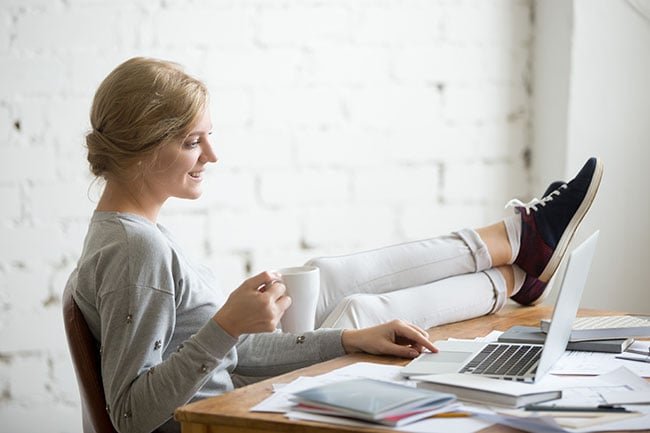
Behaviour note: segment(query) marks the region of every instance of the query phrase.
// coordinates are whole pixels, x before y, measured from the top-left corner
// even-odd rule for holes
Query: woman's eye
[[[189,148],[193,148],[197,147],[200,143],[200,140],[194,140],[196,141],[189,142],[185,144],[185,147]]]

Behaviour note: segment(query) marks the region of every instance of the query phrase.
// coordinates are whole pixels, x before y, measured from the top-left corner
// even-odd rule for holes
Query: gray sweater
[[[233,374],[261,379],[342,355],[341,330],[319,330],[305,334],[304,339],[278,332],[246,335],[235,340],[211,319],[226,299],[208,269],[192,264],[165,228],[137,215],[111,212],[94,212],[78,264],[68,280],[66,290],[71,291],[101,348],[102,376],[108,408],[113,423],[120,432],[149,432],[161,426],[162,431],[179,431],[179,425],[171,418],[176,408],[194,400],[216,395],[233,389]]]

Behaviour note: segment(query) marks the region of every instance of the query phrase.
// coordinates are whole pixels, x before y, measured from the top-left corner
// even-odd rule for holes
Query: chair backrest
[[[101,369],[99,347],[92,334],[82,313],[73,298],[71,293],[66,290],[63,295],[62,302],[65,331],[81,397],[82,409],[82,420],[84,433],[117,433],[108,415],[101,376]]]

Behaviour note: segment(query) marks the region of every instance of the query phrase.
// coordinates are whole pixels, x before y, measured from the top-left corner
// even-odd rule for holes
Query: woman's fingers
[[[421,328],[415,325],[402,321],[397,321],[395,329],[395,343],[398,344],[411,346],[420,352],[425,348],[433,352],[437,352],[438,350],[429,339],[429,334]]]
[[[372,354],[384,354],[410,358],[415,357],[426,349],[437,352],[437,348],[429,341],[427,332],[416,326],[402,320],[395,320],[383,324],[368,328],[356,330],[347,330],[343,332],[342,341],[346,352],[349,353],[360,350]]]
[[[291,306],[292,302],[292,301],[291,297],[290,297],[286,295],[280,297],[276,300],[276,304],[278,305],[281,310],[282,314]]]
[[[248,279],[247,281],[251,286],[256,288],[259,291],[265,292],[274,285],[281,282],[281,275],[275,272],[266,271],[258,274]]]
[[[282,281],[278,279],[274,279],[265,285],[263,291],[268,294],[274,299],[276,299],[284,295],[286,291],[286,288]]]
[[[286,289],[280,278],[280,273],[266,271],[249,278],[236,290],[231,293],[226,302],[215,315],[216,322],[232,336],[237,337],[244,333],[270,332],[274,330],[286,310],[291,304],[291,298],[285,295]]]
[[[280,305],[283,306],[282,311],[286,310],[291,303],[291,301],[289,297],[285,295],[287,289],[281,279],[281,275],[275,272],[265,271],[253,277],[249,280],[254,287],[256,287],[259,292],[262,292],[269,296],[272,302],[279,302]]]

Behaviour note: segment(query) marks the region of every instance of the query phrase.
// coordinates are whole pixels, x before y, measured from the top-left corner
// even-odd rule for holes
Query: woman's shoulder
[[[157,225],[142,217],[136,215],[113,212],[96,212],[92,218],[84,248],[84,253],[94,256],[108,268],[115,270],[115,266],[127,266],[131,269],[146,268],[144,269],[154,269],[169,268],[171,259],[176,255],[167,235],[160,230]]]
[[[173,279],[170,274],[174,272],[175,267],[173,263],[176,255],[165,234],[160,231],[156,224],[136,215],[113,212],[95,212],[91,222],[80,264],[91,270],[95,275],[100,274],[112,275],[112,280],[119,280],[121,285],[131,285],[157,287],[161,289],[173,287]]]
[[[121,248],[126,248],[130,250],[137,250],[141,249],[148,250],[152,248],[168,247],[169,245],[166,232],[160,230],[158,226],[145,218],[134,214],[115,212],[103,212],[95,212],[92,219],[90,229],[91,234],[103,240],[110,239],[113,245],[117,244]]]

